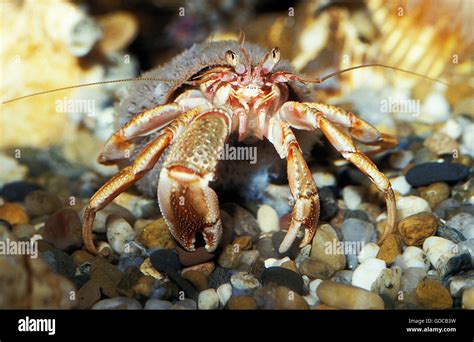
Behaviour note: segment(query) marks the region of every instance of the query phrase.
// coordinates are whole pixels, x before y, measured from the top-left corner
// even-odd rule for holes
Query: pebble
[[[317,288],[316,293],[321,302],[329,306],[344,309],[384,309],[384,302],[380,296],[374,293],[355,286],[324,280]]]
[[[281,259],[269,258],[264,261],[264,264],[266,268],[273,267],[278,267],[282,265],[284,263],[291,260],[289,257],[285,257]]]
[[[231,276],[230,281],[232,285],[236,290],[245,291],[252,290],[257,288],[261,286],[261,285],[258,279],[257,279],[251,274],[244,272],[237,272]]]
[[[192,270],[182,274],[183,277],[193,284],[193,285],[197,290],[202,291],[203,291],[209,288],[208,284],[209,282],[208,277],[204,274],[198,271]]]
[[[96,258],[92,264],[91,273],[91,279],[95,281],[100,287],[102,293],[106,296],[111,298],[120,296],[117,290],[118,284],[122,278],[124,274],[117,269],[117,267],[100,258]]]
[[[81,221],[77,212],[70,208],[63,208],[54,213],[46,220],[43,232],[44,239],[52,244],[57,248],[63,250],[67,250],[75,248],[79,248],[82,244],[82,226]]]
[[[335,195],[331,188],[327,187],[323,187],[318,190],[320,201],[320,221],[329,221],[334,218],[337,214],[339,209]]]
[[[461,164],[445,162],[440,163],[434,162],[429,162],[427,163],[419,164],[411,168],[406,175],[406,179],[408,183],[415,187],[427,185],[438,182],[455,183],[463,180],[469,176],[469,168]]]
[[[433,209],[440,203],[448,198],[450,194],[450,187],[446,183],[440,182],[436,182],[425,187],[421,187],[418,189],[421,197],[426,200],[431,208]]]
[[[144,308],[146,310],[169,310],[171,309],[173,305],[171,302],[154,298],[151,298],[146,301]]]
[[[364,263],[367,260],[372,258],[376,258],[380,250],[380,246],[375,243],[371,242],[366,244],[365,244],[358,254],[357,257],[360,264]]]
[[[279,222],[279,218],[278,214],[275,209],[268,205],[263,204],[258,210],[257,213],[257,220],[260,228],[262,232],[266,233],[278,231],[280,229]]]
[[[435,209],[434,212],[436,216],[443,219],[447,219],[448,217],[452,217],[451,213],[455,211],[458,211],[461,206],[461,205],[456,199],[452,198],[448,198],[440,203]]]
[[[470,178],[469,180],[464,183],[458,185],[453,187],[452,192],[452,197],[461,203],[467,204],[470,205],[474,205],[474,178]]]
[[[78,303],[77,308],[82,310],[86,309],[90,309],[93,305],[99,301],[101,297],[100,287],[97,283],[92,280],[89,280],[78,290],[77,295],[77,299]]]
[[[436,281],[427,279],[420,282],[416,289],[416,300],[418,304],[422,307],[426,309],[448,309],[452,308],[453,304],[453,300],[448,290]]]
[[[303,294],[304,290],[304,283],[302,277],[297,273],[288,269],[281,267],[271,267],[265,269],[262,276],[263,285],[266,285],[270,283],[274,283],[288,288],[293,291],[297,292],[299,294]]]
[[[29,218],[24,208],[20,204],[14,203],[4,203],[0,208],[0,219],[6,221],[12,225],[19,224],[25,224],[29,222]]]
[[[184,292],[188,298],[195,300],[199,299],[198,298],[199,293],[193,285],[187,280],[178,273],[174,271],[168,271],[167,276],[180,290],[184,291]]]
[[[312,279],[329,279],[336,271],[329,265],[323,262],[309,258],[302,261],[299,266],[299,270],[302,275],[305,275]]]
[[[23,202],[28,194],[33,191],[37,190],[41,190],[41,187],[37,184],[29,182],[23,181],[17,181],[5,184],[0,190],[0,196],[10,202]]]
[[[27,210],[30,215],[34,217],[38,216],[51,214],[59,209],[63,206],[61,201],[59,197],[46,191],[40,190],[30,192],[25,199],[25,205]]]
[[[257,241],[261,233],[259,224],[252,214],[245,209],[235,204],[231,203],[226,203],[222,205],[223,210],[231,216],[233,220],[233,229],[234,233],[238,236],[250,236],[254,242]]]
[[[168,272],[177,271],[181,268],[181,265],[177,255],[176,251],[167,249],[163,249],[161,250],[157,250],[151,253],[150,257],[150,261],[154,268],[158,271],[168,273]]]
[[[446,222],[446,225],[451,228],[458,230],[466,239],[474,239],[474,215],[467,213],[459,213]]]
[[[411,189],[411,185],[407,182],[405,176],[402,175],[397,177],[391,178],[389,179],[393,190],[404,196],[410,193]]]
[[[36,231],[34,226],[30,224],[17,224],[12,227],[12,233],[17,237],[15,238],[22,239],[22,238],[31,239],[36,233]]]
[[[96,303],[92,308],[94,310],[138,310],[143,309],[139,301],[135,299],[131,298],[123,297],[116,297],[102,300]]]
[[[75,269],[76,269],[71,257],[67,253],[55,248],[51,249],[40,253],[41,258],[46,262],[55,273],[62,275],[70,279],[72,279],[75,273]]]
[[[446,123],[441,127],[442,128],[438,131],[446,135],[455,140],[456,140],[461,136],[463,129],[462,125],[457,121],[454,119],[450,119],[446,121]]]
[[[172,307],[172,310],[197,310],[197,305],[196,301],[188,298],[185,298],[185,299],[177,301]]]
[[[318,188],[327,187],[336,185],[336,181],[335,177],[331,173],[325,172],[314,172],[313,174],[312,172],[312,177]]]
[[[82,264],[87,262],[91,263],[93,261],[95,257],[87,252],[82,250],[77,250],[71,254],[72,259],[75,266],[78,266]]]
[[[462,300],[462,306],[464,309],[473,310],[474,310],[474,287],[470,287],[472,288],[466,289],[467,290],[463,291]]]
[[[449,281],[449,290],[452,296],[455,297],[460,297],[465,289],[468,288],[474,287],[474,270],[470,270],[465,273],[451,277]]]
[[[343,219],[346,220],[351,218],[355,218],[360,220],[370,222],[368,214],[362,210],[358,209],[356,210],[344,210]],[[360,208],[362,204],[361,204],[357,207]]]
[[[248,251],[244,251],[241,253],[240,262],[241,264],[250,266],[251,265],[258,259],[259,255],[259,254],[258,250],[250,250]]]
[[[396,299],[399,294],[401,283],[401,279],[402,271],[400,267],[394,266],[395,267],[383,269],[376,280],[372,285],[371,290],[372,291],[377,293],[383,297],[385,296],[391,299],[392,301]]]
[[[307,303],[303,297],[291,290],[283,286],[279,286],[275,288],[276,309],[283,310],[306,310],[310,308]]]
[[[402,254],[402,247],[399,235],[389,234],[385,240],[381,243],[380,249],[376,257],[379,259],[384,260],[388,266],[392,265],[397,257]]]
[[[420,197],[415,196],[411,196],[399,197],[396,202],[397,208],[397,216],[398,222],[405,218],[422,212],[431,212],[431,209],[427,201]]]
[[[281,267],[287,269],[296,273],[299,274],[299,270],[294,261],[290,260],[281,264]]]
[[[182,275],[183,275],[187,272],[192,270],[197,271],[209,277],[214,270],[215,269],[215,265],[212,261],[210,262],[203,263],[201,264],[195,265],[182,269]]]
[[[456,249],[456,244],[446,239],[439,237],[429,237],[424,241],[423,246],[423,251],[425,252],[431,263],[437,270],[440,266],[438,263],[442,257],[449,256],[453,256]]]
[[[418,284],[426,278],[427,273],[425,269],[416,267],[411,267],[402,271],[400,282],[400,290],[403,292],[404,300],[411,300],[415,299],[415,292]]]
[[[214,254],[207,252],[204,247],[199,247],[193,252],[187,251],[180,247],[176,247],[177,254],[178,252],[179,261],[182,265],[186,267],[193,266],[199,264],[204,263],[214,258]]]
[[[440,132],[437,132],[426,138],[423,144],[434,153],[438,155],[448,154],[452,154],[456,151],[459,150],[459,146],[456,140],[445,134]]]
[[[317,295],[317,289],[322,282],[324,280],[318,279],[314,279],[316,280],[311,281],[308,287],[309,287],[310,295],[314,297],[317,301],[319,301],[319,297]]]
[[[341,231],[344,241],[360,242],[364,244],[372,241],[375,236],[375,229],[373,224],[369,222],[364,221],[357,219],[352,218],[345,220],[341,228]]]
[[[360,187],[350,185],[345,187],[344,187],[342,191],[342,197],[348,209],[353,210],[357,209],[357,208],[362,202],[362,192]]]
[[[227,245],[222,252],[218,259],[218,263],[221,267],[225,268],[234,269],[238,268],[240,264],[241,252],[240,246],[238,245]]]
[[[459,251],[462,253],[469,253],[471,256],[471,261],[474,266],[474,239],[469,239],[471,240],[468,240],[458,243]]]
[[[427,212],[424,212],[416,214],[403,218],[398,224],[398,231],[402,240],[406,245],[411,246],[421,246],[428,237],[433,236],[436,232],[438,227],[438,223],[436,217],[432,214]]]
[[[237,247],[241,250],[239,251],[247,251],[251,249],[252,247],[252,240],[250,236],[240,236],[236,238],[232,243],[233,246],[239,246]]]
[[[394,168],[400,170],[401,170],[407,167],[409,163],[413,160],[414,156],[413,152],[409,150],[401,150],[403,151],[398,151],[390,155],[389,160],[390,165]]]
[[[163,280],[165,278],[164,274],[163,274],[155,269],[152,264],[149,257],[143,261],[143,262],[140,266],[140,271],[145,275],[147,275],[159,280]]]
[[[133,294],[134,292],[136,296],[141,296],[147,298],[149,298],[153,292],[156,286],[156,280],[154,277],[146,275],[140,275],[140,276],[132,288]]]
[[[220,302],[222,306],[225,306],[231,297],[232,295],[232,286],[230,283],[226,283],[219,286],[216,291]]]
[[[160,218],[144,226],[140,233],[139,237],[139,241],[147,248],[171,249],[175,248],[176,245],[172,236],[164,220],[164,218]]]
[[[0,187],[6,183],[10,183],[15,181],[19,181],[23,180],[28,173],[28,167],[19,163],[17,158],[12,157],[3,153],[0,153],[0,165],[3,165],[0,169]]]
[[[383,270],[387,268],[384,261],[376,258],[372,258],[367,260],[356,268],[354,271],[352,279],[352,285],[371,291],[372,285],[377,279]]]
[[[231,282],[230,281],[231,275],[232,275],[230,270],[220,267],[216,267],[209,277],[209,287],[212,288],[216,289],[223,284]]]
[[[315,236],[313,239],[312,244],[311,253],[310,257],[315,260],[324,262],[330,266],[336,271],[340,270],[344,268],[346,264],[346,258],[344,253],[339,253],[336,247],[341,245],[337,235],[333,228],[328,224],[322,224],[317,228]]]
[[[239,296],[234,296],[229,299],[227,303],[227,306],[229,310],[255,310],[258,308],[256,300],[253,297],[245,295],[241,295]]]
[[[208,289],[199,293],[198,304],[198,308],[201,310],[214,310],[218,308],[219,304],[219,298],[215,289]]]
[[[458,246],[451,241],[440,237],[429,237],[423,245],[423,249],[426,253],[431,263],[435,268],[440,276],[445,277],[460,272],[460,271],[470,269],[472,265],[471,260],[471,255],[467,252],[461,251]]]
[[[125,252],[125,247],[126,243],[134,240],[136,235],[134,230],[130,224],[124,219],[114,215],[110,215],[108,219],[106,224],[107,228],[107,239],[113,251],[121,255]]]
[[[455,243],[459,243],[466,240],[466,239],[463,234],[459,231],[453,228],[446,226],[439,226],[435,236],[438,236],[449,240]]]
[[[422,249],[414,246],[410,246],[404,249],[402,256],[402,264],[403,262],[402,268],[420,268],[426,271],[430,268],[430,262],[428,258]]]
[[[331,277],[331,279],[330,280],[342,283],[352,284],[352,279],[354,271],[348,270],[342,270],[337,272]]]

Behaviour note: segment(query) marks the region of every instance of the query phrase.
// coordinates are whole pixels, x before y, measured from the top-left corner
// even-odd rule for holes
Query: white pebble
[[[231,298],[232,294],[232,286],[230,283],[226,283],[221,285],[217,288],[217,294],[219,298],[219,300],[223,307],[224,306],[225,306],[229,299]]]
[[[312,281],[309,284],[310,295],[314,297],[319,301],[319,299],[316,292],[317,289],[322,282],[322,280],[320,279],[316,279]]]
[[[259,252],[256,250],[251,250],[247,251],[243,251],[241,252],[240,263],[246,265],[251,265],[257,260],[259,256]]]
[[[336,180],[333,174],[326,172],[316,172],[312,174],[313,179],[319,189],[320,188],[329,186],[333,186],[336,184]]]
[[[372,258],[376,258],[377,255],[380,249],[380,247],[375,243],[367,243],[360,251],[358,255],[358,260],[360,264],[361,264],[368,260]]]
[[[129,223],[125,219],[121,218],[112,218],[107,224],[107,239],[111,247],[115,252],[119,254],[123,254],[125,250],[125,244],[135,239],[135,232]]]
[[[199,293],[198,302],[198,308],[201,310],[214,310],[218,308],[219,304],[219,298],[215,289],[210,288],[203,291]]]
[[[232,275],[230,281],[232,285],[235,289],[243,291],[246,290],[251,290],[260,287],[261,285],[258,279],[257,279],[252,275],[248,273],[244,272],[239,272]]]
[[[352,281],[352,285],[371,291],[372,284],[376,281],[380,274],[386,267],[385,261],[380,259],[372,258],[367,260],[356,268],[353,274]]]
[[[272,232],[279,231],[279,218],[278,214],[275,209],[268,205],[262,205],[257,212],[257,220],[262,232]]]
[[[269,258],[264,261],[265,267],[265,268],[274,267],[278,267],[282,265],[284,263],[291,260],[289,257],[286,257],[281,259]]]
[[[390,160],[391,166],[395,168],[400,170],[403,169],[413,160],[414,156],[413,152],[409,150],[405,150],[401,151],[398,151],[391,156]]]
[[[422,268],[427,271],[430,267],[430,262],[425,254],[422,249],[414,246],[408,246],[404,251],[402,255],[402,263],[403,269],[412,268]]]
[[[392,189],[396,191],[402,195],[406,195],[410,192],[411,188],[411,186],[406,180],[405,176],[403,175],[397,177],[389,179],[391,184],[392,184]]]
[[[423,249],[430,261],[433,266],[438,270],[438,262],[442,256],[455,255],[457,245],[451,241],[444,238],[439,237],[435,236],[431,236],[424,241],[423,245]]]
[[[418,118],[419,121],[431,124],[436,123],[440,123],[444,122],[449,119],[450,114],[450,110],[449,105],[443,93],[438,90],[435,90],[427,96],[421,107],[421,114]]]
[[[405,196],[398,199],[396,204],[397,208],[397,217],[399,221],[409,216],[422,212],[431,212],[431,209],[427,201],[420,197],[414,196]]]
[[[474,157],[474,124],[470,124],[466,126],[465,125],[462,137],[462,144],[460,150],[461,153],[471,155],[469,156]]]
[[[359,187],[349,185],[349,186],[344,187],[343,191],[342,192],[342,197],[344,201],[344,202],[349,210],[356,210],[358,206],[362,203],[362,199],[361,192]]]
[[[311,295],[307,295],[303,297],[306,302],[310,307],[316,304],[317,302],[318,304],[318,300],[313,296]]]
[[[441,127],[440,132],[445,134],[455,140],[457,140],[461,135],[463,130],[461,125],[455,120],[454,119],[450,119]]]

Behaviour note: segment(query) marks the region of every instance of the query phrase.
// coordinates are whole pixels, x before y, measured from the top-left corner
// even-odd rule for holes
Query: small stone
[[[176,247],[177,253],[178,251],[179,261],[184,267],[193,266],[199,264],[204,263],[214,258],[214,254],[207,252],[204,247],[195,248],[197,249],[193,252],[187,251],[180,247]]]
[[[409,163],[413,160],[414,155],[412,151],[408,150],[401,150],[403,151],[398,151],[390,155],[389,161],[391,166],[396,169],[401,170],[407,167]]]
[[[264,260],[265,268],[274,267],[278,267],[282,265],[284,263],[292,260],[288,257],[283,257],[285,258],[279,259],[271,258]]]
[[[463,234],[459,231],[453,228],[446,226],[439,226],[435,236],[438,236],[449,240],[455,243],[459,243],[466,240],[466,239]]]
[[[402,240],[406,245],[413,246],[421,246],[426,239],[436,233],[438,227],[438,223],[436,217],[430,213],[423,212],[416,214],[412,215],[405,218],[398,223],[398,231]]]
[[[241,291],[246,291],[255,289],[261,286],[261,285],[258,279],[257,279],[251,274],[244,272],[240,272],[233,274],[230,279],[230,281],[233,287],[234,288]]]
[[[272,258],[278,258],[280,255],[273,245],[272,239],[268,237],[262,237],[256,244],[256,248],[258,251],[260,256],[265,259]]]
[[[8,183],[2,186],[0,190],[0,196],[10,202],[23,202],[28,194],[33,191],[42,189],[38,184],[22,181],[16,181],[14,182]]]
[[[385,261],[388,266],[392,265],[396,258],[398,256],[402,254],[402,248],[399,236],[394,234],[389,234],[385,240],[381,243],[380,250],[377,255],[377,258]]]
[[[342,191],[342,195],[344,202],[346,205],[348,209],[353,210],[357,209],[357,208],[362,202],[362,192],[360,188],[355,186],[350,185],[345,187]]]
[[[420,196],[427,201],[432,209],[433,209],[440,203],[448,198],[450,194],[450,187],[445,183],[441,182],[437,182],[424,187],[419,188]]]
[[[175,248],[175,243],[173,238],[163,218],[154,221],[144,226],[140,233],[139,237],[139,241],[144,244],[148,248],[171,249]]]
[[[378,217],[382,214],[381,208],[378,206],[372,203],[368,203],[364,202],[366,203],[362,203],[359,205],[357,210],[360,211],[364,212],[367,216],[368,219],[365,221],[372,222],[376,222]]]
[[[91,263],[93,261],[95,257],[87,252],[82,250],[77,250],[71,254],[72,259],[75,266],[78,266],[82,264],[87,262]]]
[[[431,150],[434,153],[438,155],[447,154],[452,154],[455,150],[459,150],[459,146],[457,142],[449,136],[445,134],[440,132],[436,132],[427,138],[424,142],[424,146]]]
[[[197,271],[192,270],[182,274],[184,278],[191,282],[192,283],[194,287],[200,291],[203,291],[209,288],[208,283],[208,277],[202,273]]]
[[[450,213],[457,211],[458,211],[461,206],[461,205],[458,201],[453,198],[448,198],[440,203],[435,209],[434,212],[436,216],[440,218],[445,220],[449,217],[453,217]]]
[[[343,219],[346,220],[352,218],[358,219],[364,221],[370,222],[368,214],[362,210],[358,209],[356,210],[344,210],[344,212]],[[359,209],[362,204],[362,203],[358,206]]]
[[[110,215],[108,219],[106,224],[107,228],[107,239],[113,251],[121,255],[125,252],[125,247],[126,243],[134,240],[136,235],[134,230],[130,224],[126,220],[115,215]]]
[[[307,276],[312,279],[329,279],[336,271],[329,265],[323,262],[319,261],[310,258],[304,260],[300,263],[299,268],[300,273]]]
[[[325,172],[314,172],[313,174],[312,172],[312,177],[318,188],[332,186],[336,185],[336,181],[335,177],[331,173]]]
[[[226,283],[219,286],[216,291],[219,298],[219,300],[222,306],[225,306],[231,297],[232,295],[232,286],[230,283]]]
[[[252,214],[243,208],[235,204],[231,203],[227,203],[222,205],[223,210],[231,216],[233,220],[233,229],[234,233],[238,236],[251,236],[253,241],[257,241],[261,231],[260,230],[259,224]]]
[[[61,201],[57,196],[46,191],[41,190],[37,190],[28,194],[25,199],[25,205],[29,214],[34,217],[44,215],[51,214],[59,209],[63,206]]]
[[[347,270],[343,270],[336,272],[330,279],[331,281],[335,281],[341,283],[345,283],[351,285],[354,272],[355,271]]]
[[[96,303],[92,308],[94,310],[138,310],[142,309],[140,302],[135,299],[131,298],[123,297],[116,297],[102,300]]]
[[[423,246],[423,250],[428,257],[432,265],[437,269],[440,265],[438,263],[442,257],[451,256],[455,254],[454,252],[456,248],[456,244],[446,239],[438,237],[429,237],[424,241]]]
[[[416,292],[416,297],[417,303],[421,306],[426,309],[448,309],[452,308],[453,301],[449,292],[447,289],[437,282],[433,280],[424,280],[417,285]]]
[[[220,285],[224,284],[229,282],[232,274],[231,274],[230,270],[220,267],[216,267],[215,269],[209,277],[209,287],[217,289]]]
[[[250,266],[251,265],[258,259],[259,255],[259,254],[258,250],[251,250],[249,251],[244,251],[241,253],[240,262],[241,264]]]
[[[208,262],[204,263],[192,266],[182,269],[181,273],[183,275],[187,272],[192,270],[197,271],[203,274],[208,277],[209,277],[214,270],[215,268],[215,264],[212,262]]]
[[[467,253],[471,255],[471,261],[474,266],[474,239],[469,239],[471,240],[468,240],[458,243],[458,245],[460,253]]]
[[[283,286],[292,290],[296,292],[302,296],[304,288],[304,283],[302,277],[297,273],[288,269],[281,267],[271,267],[265,269],[262,276],[263,284],[266,285],[270,283],[274,283]]]
[[[201,292],[200,292],[198,300],[198,308],[201,310],[214,310],[218,308],[219,304],[219,298],[215,289],[208,289]]]
[[[241,251],[246,251],[251,249],[252,247],[252,240],[250,236],[239,236],[241,237],[237,237],[232,243],[233,247],[237,245]]]
[[[191,299],[186,298],[182,300],[180,300],[173,305],[172,308],[174,310],[197,310],[197,302]]]
[[[375,234],[375,229],[373,224],[362,220],[356,219],[351,218],[344,221],[344,222],[341,228],[341,231],[344,241],[360,242],[364,244],[372,241]]]
[[[63,250],[68,250],[81,247],[82,245],[82,226],[80,218],[76,211],[70,208],[63,208],[52,214],[46,221],[43,233],[44,239],[52,244],[57,248]]]
[[[403,293],[404,300],[411,301],[415,301],[415,292],[417,287],[419,283],[425,279],[427,274],[425,269],[411,267],[403,270],[402,275],[400,281],[400,289]]]
[[[281,267],[287,269],[296,273],[299,274],[299,271],[294,261],[290,260],[288,260],[281,264]]]
[[[440,132],[446,135],[455,140],[456,140],[461,136],[463,129],[462,125],[457,121],[454,119],[450,119],[441,127]]]
[[[219,255],[218,264],[222,267],[232,269],[238,268],[240,264],[240,259],[241,255],[240,246],[238,245],[229,245],[224,248],[224,249],[220,256]]]
[[[405,197],[399,197],[396,204],[397,206],[397,220],[400,221],[407,217],[423,212],[431,212],[431,209],[427,201],[420,197],[414,196],[407,196]]]
[[[474,287],[472,287],[463,291],[462,300],[462,305],[463,309],[474,310]]]
[[[180,289],[185,293],[187,297],[196,301],[197,301],[199,293],[193,285],[187,280],[178,273],[174,271],[171,271],[167,273],[168,278]]]
[[[331,281],[323,281],[317,288],[316,293],[321,302],[332,307],[344,309],[384,309],[384,302],[380,296],[374,293],[351,285],[343,284]]]
[[[413,246],[408,246],[404,251],[401,259],[403,264],[401,268],[420,268],[426,271],[430,268],[430,262],[428,258],[425,254],[423,250],[417,247]]]
[[[150,297],[155,287],[156,281],[157,280],[153,277],[148,275],[143,275],[145,276],[140,276],[140,277],[133,286],[132,288],[133,294],[134,292],[136,296],[141,296],[146,298]]]
[[[411,185],[407,182],[405,176],[401,175],[401,176],[390,178],[390,182],[393,190],[404,196],[410,193],[411,189]]]
[[[335,271],[341,270],[345,267],[346,263],[346,258],[344,253],[339,253],[337,247],[341,244],[334,229],[328,224],[322,224],[317,228],[315,236],[312,241],[311,258],[318,261],[321,261],[329,265]]]
[[[279,224],[279,219],[278,214],[275,209],[268,205],[262,205],[257,212],[257,220],[260,227],[261,231],[265,233],[277,231],[280,229]]]
[[[252,297],[247,295],[241,295],[239,296],[234,296],[229,299],[227,303],[227,306],[229,310],[254,310],[258,309],[256,300]]]
[[[108,297],[118,297],[119,295],[117,288],[118,284],[122,278],[124,274],[117,269],[117,267],[100,258],[94,260],[92,264],[91,273],[91,280],[94,280],[100,287],[103,294]]]
[[[287,288],[282,286],[278,286],[275,293],[276,295],[276,309],[283,310],[306,310],[310,308],[303,297],[298,294]]]
[[[72,279],[74,275],[75,271],[75,267],[71,257],[67,253],[55,248],[51,248],[53,249],[40,253],[41,258],[46,262],[55,273],[62,275],[70,279]]]
[[[312,296],[319,301],[319,299],[317,296],[317,289],[322,282],[324,280],[318,279],[314,279],[316,280],[311,281],[308,287],[311,295]]]
[[[474,287],[474,270],[471,270],[463,274],[457,275],[453,277],[449,280],[449,288],[450,292],[453,297],[459,297],[461,296],[463,291],[468,288]]]
[[[22,238],[31,239],[36,233],[36,231],[33,225],[29,224],[17,224],[12,227],[12,233],[17,237],[15,238],[22,239]]]
[[[94,304],[100,300],[101,296],[100,287],[97,283],[92,280],[89,280],[78,290],[77,295],[78,304],[77,308],[82,310],[86,309],[90,309]]]
[[[146,301],[144,308],[146,310],[169,310],[171,309],[173,305],[171,302],[154,298],[151,298]]]
[[[472,215],[468,213],[459,213],[446,222],[446,225],[459,231],[466,239],[470,239],[474,238],[474,233],[472,230],[474,227],[474,215]]]
[[[469,168],[461,164],[445,162],[442,163],[432,162],[420,164],[413,167],[407,172],[406,177],[408,183],[415,187],[427,185],[438,182],[455,183],[463,180],[469,176]]]
[[[29,219],[27,214],[24,208],[20,204],[14,203],[4,203],[0,208],[0,219],[6,221],[12,225],[19,224],[24,224],[28,223]]]
[[[154,268],[150,260],[150,258],[146,258],[140,266],[140,271],[145,275],[147,275],[159,280],[163,280],[165,278],[164,274],[161,273]]]
[[[467,181],[461,184],[454,186],[452,190],[452,195],[453,199],[465,204],[474,205],[474,177],[472,178],[471,178]]]
[[[158,271],[168,273],[168,272],[177,271],[181,268],[181,265],[177,255],[176,251],[167,249],[163,249],[161,250],[157,250],[151,253],[150,257],[150,261],[154,268]]]
[[[320,221],[329,221],[334,218],[337,214],[339,209],[335,195],[331,188],[327,187],[323,187],[318,190],[319,194],[320,202]]]
[[[357,267],[354,272],[352,279],[352,285],[368,290],[371,290],[373,284],[377,279],[381,273],[386,267],[384,260],[373,258],[367,260],[362,264]]]
[[[372,258],[376,258],[380,250],[380,246],[379,246],[375,243],[371,242],[366,244],[365,244],[363,248],[360,251],[357,257],[360,264],[364,263],[367,260]],[[383,258],[378,258],[381,259]]]
[[[382,296],[386,296],[392,300],[394,300],[398,297],[401,284],[401,277],[402,271],[400,267],[395,266],[389,269],[383,269],[374,283],[372,284],[371,291],[375,292]]]

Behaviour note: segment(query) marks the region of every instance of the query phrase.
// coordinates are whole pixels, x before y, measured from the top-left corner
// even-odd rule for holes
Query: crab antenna
[[[244,57],[245,58],[244,65],[246,69],[246,73],[250,75],[251,71],[251,62],[250,57],[248,53],[245,49],[244,47],[245,41],[245,34],[243,30],[240,30],[239,35],[238,41],[240,46],[240,51]]]
[[[157,81],[170,82],[171,80],[157,78],[147,77],[140,77],[138,78],[134,78],[115,80],[105,81],[101,81],[70,86],[52,89],[22,96],[5,101],[2,102],[2,104],[6,104],[24,99],[36,96],[57,92],[66,90],[71,89],[99,85],[117,83],[121,83],[139,81]]]

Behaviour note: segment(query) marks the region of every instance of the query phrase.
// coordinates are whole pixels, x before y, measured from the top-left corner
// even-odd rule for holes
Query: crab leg
[[[386,176],[380,172],[373,162],[369,158],[356,148],[350,136],[342,131],[326,117],[324,113],[303,103],[291,102],[287,102],[282,107],[280,111],[280,116],[284,118],[291,126],[304,129],[315,129],[320,128],[326,137],[337,150],[341,153],[343,157],[351,162],[362,172],[368,176],[371,181],[375,184],[379,191],[383,192],[386,201],[387,211],[387,223],[386,228],[379,241],[383,241],[394,229],[396,224],[396,203],[394,194],[390,183]]]
[[[292,220],[288,231],[279,248],[279,252],[282,253],[288,250],[294,241],[299,230],[303,227],[305,230],[305,235],[299,247],[302,247],[310,243],[315,233],[320,210],[320,206],[318,193],[310,171],[304,159],[298,143],[290,127],[286,124],[275,119],[271,119],[268,126],[268,130],[266,136],[276,149],[282,158],[287,158],[287,170],[290,189],[295,201],[292,213]]]
[[[172,234],[179,243],[188,251],[195,251],[196,232],[202,233],[206,243],[205,247],[210,253],[216,249],[222,234],[222,226],[217,195],[209,186],[209,182],[214,179],[219,155],[231,131],[231,116],[222,109],[212,109],[196,118],[171,147],[161,170],[158,188],[158,196],[161,212]]]
[[[163,152],[173,141],[189,123],[195,117],[203,111],[200,107],[183,114],[166,128],[164,130],[162,134],[147,144],[141,152],[137,156],[132,165],[128,166],[121,170],[101,187],[91,198],[84,212],[83,229],[82,228],[84,244],[87,250],[95,255],[99,254],[93,242],[92,231],[92,227],[96,212],[102,209],[117,196],[136,182],[146,174],[146,172],[153,168]]]

